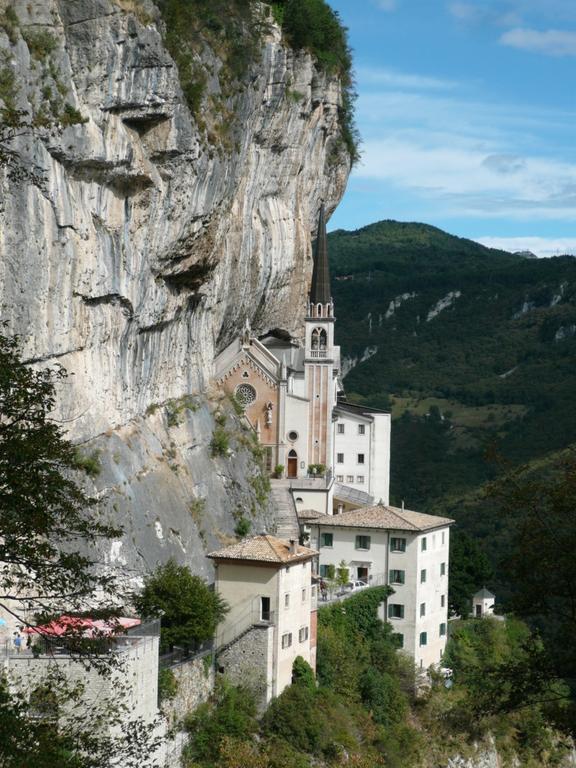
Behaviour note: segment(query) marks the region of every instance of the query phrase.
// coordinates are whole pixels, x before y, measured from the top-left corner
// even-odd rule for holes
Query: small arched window
[[[327,346],[327,334],[325,330],[323,329],[319,329],[319,347],[321,350],[325,350]]]
[[[320,303],[318,303],[317,308],[317,317],[322,317],[322,304]]]
[[[311,337],[311,347],[314,351],[315,350],[319,348],[320,340],[320,333],[319,329],[313,329]]]
[[[290,450],[289,454],[288,455],[289,458],[297,458],[297,452],[294,450]]]

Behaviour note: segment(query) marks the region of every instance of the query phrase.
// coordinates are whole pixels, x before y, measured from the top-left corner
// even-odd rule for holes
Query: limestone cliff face
[[[63,388],[57,411],[76,441],[119,439],[136,424],[131,444],[141,466],[133,472],[146,470],[146,447],[157,439],[164,444],[156,453],[171,449],[172,438],[144,414],[156,404],[205,390],[210,381],[214,356],[241,328],[247,317],[258,331],[279,326],[298,334],[310,271],[310,240],[321,199],[332,211],[344,190],[350,162],[339,146],[338,106],[341,99],[339,82],[316,69],[310,55],[289,50],[271,19],[261,37],[261,50],[233,97],[222,93],[217,75],[222,63],[208,45],[196,56],[209,75],[201,112],[194,118],[183,97],[177,68],[163,43],[162,21],[154,5],[143,0],[147,13],[129,12],[142,6],[131,0],[11,0],[17,19],[10,34],[0,29],[0,65],[15,73],[14,97],[18,107],[35,116],[35,128],[12,141],[25,174],[0,173],[0,307],[9,329],[23,336],[25,358],[42,365],[61,364],[72,374]],[[144,502],[116,501],[120,517],[142,520]],[[217,137],[226,113],[236,116],[224,142]],[[157,481],[168,491],[174,485],[174,472]],[[211,432],[205,403],[204,448]],[[204,465],[202,472],[218,475],[213,466]],[[190,487],[194,486],[194,462],[190,463]],[[217,115],[209,113],[216,101],[222,110]],[[58,126],[45,112],[58,113]],[[182,536],[182,521],[173,527]],[[192,426],[197,413],[186,416]]]

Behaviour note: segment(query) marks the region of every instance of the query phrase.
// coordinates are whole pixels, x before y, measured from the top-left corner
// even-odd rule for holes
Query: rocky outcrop
[[[224,90],[217,75],[222,63],[210,45],[202,46],[195,62],[208,74],[206,94],[195,117],[183,97],[178,70],[163,41],[162,18],[149,0],[12,0],[11,24],[0,28],[0,66],[14,74],[13,99],[35,124],[9,143],[18,158],[18,172],[0,174],[0,306],[10,331],[21,334],[25,359],[37,365],[63,365],[71,374],[61,389],[57,412],[74,440],[96,443],[105,469],[95,482],[100,493],[120,483],[123,495],[111,501],[128,534],[120,551],[128,566],[137,567],[141,556],[148,562],[167,555],[201,554],[203,543],[189,544],[198,532],[186,509],[196,483],[205,483],[214,503],[206,525],[230,533],[237,502],[227,491],[242,478],[221,477],[214,464],[193,462],[190,448],[201,433],[206,456],[213,426],[210,406],[204,401],[202,414],[188,412],[185,432],[187,480],[156,458],[169,449],[171,439],[156,419],[144,415],[158,404],[207,390],[215,354],[238,332],[247,317],[258,332],[278,326],[298,335],[311,266],[310,238],[322,199],[332,211],[344,190],[350,161],[341,148],[338,114],[340,83],[317,69],[310,55],[288,49],[270,16],[261,33],[260,50],[232,96]],[[235,116],[224,141],[217,131],[226,114]],[[228,522],[216,520],[216,499]],[[156,517],[164,538],[154,533]],[[178,519],[168,521],[168,507]]]
[[[203,388],[210,378],[215,350],[229,341],[248,317],[257,331],[280,325],[297,333],[310,269],[310,237],[321,199],[332,209],[342,193],[349,169],[346,156],[334,154],[338,136],[339,83],[316,70],[310,55],[294,53],[282,43],[280,32],[271,22],[262,38],[261,51],[233,103],[238,128],[230,147],[209,138],[184,102],[176,66],[163,44],[160,17],[128,13],[111,0],[19,0],[13,3],[20,21],[12,43],[0,30],[0,45],[15,76],[20,107],[38,115],[46,92],[63,93],[62,110],[71,113],[61,130],[39,128],[15,141],[22,156],[38,177],[35,183],[2,178],[1,247],[2,314],[13,330],[23,335],[27,359],[64,365],[75,376],[61,400],[61,410],[75,436],[89,437],[127,422],[152,404]],[[210,109],[216,97],[228,104],[214,77],[201,109]],[[217,56],[207,47],[202,61],[211,72],[219,67]]]

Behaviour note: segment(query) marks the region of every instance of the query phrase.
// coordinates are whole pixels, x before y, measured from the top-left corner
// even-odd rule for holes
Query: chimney
[[[290,539],[289,542],[289,552],[292,556],[293,555],[297,554],[297,541],[294,539]]]

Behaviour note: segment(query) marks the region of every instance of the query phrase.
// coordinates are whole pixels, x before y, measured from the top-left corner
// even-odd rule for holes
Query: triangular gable
[[[227,347],[215,360],[215,378],[217,383],[221,385],[240,368],[248,368],[255,373],[271,387],[275,387],[279,383],[281,364],[257,339],[250,338],[250,345],[243,345],[237,340]]]

